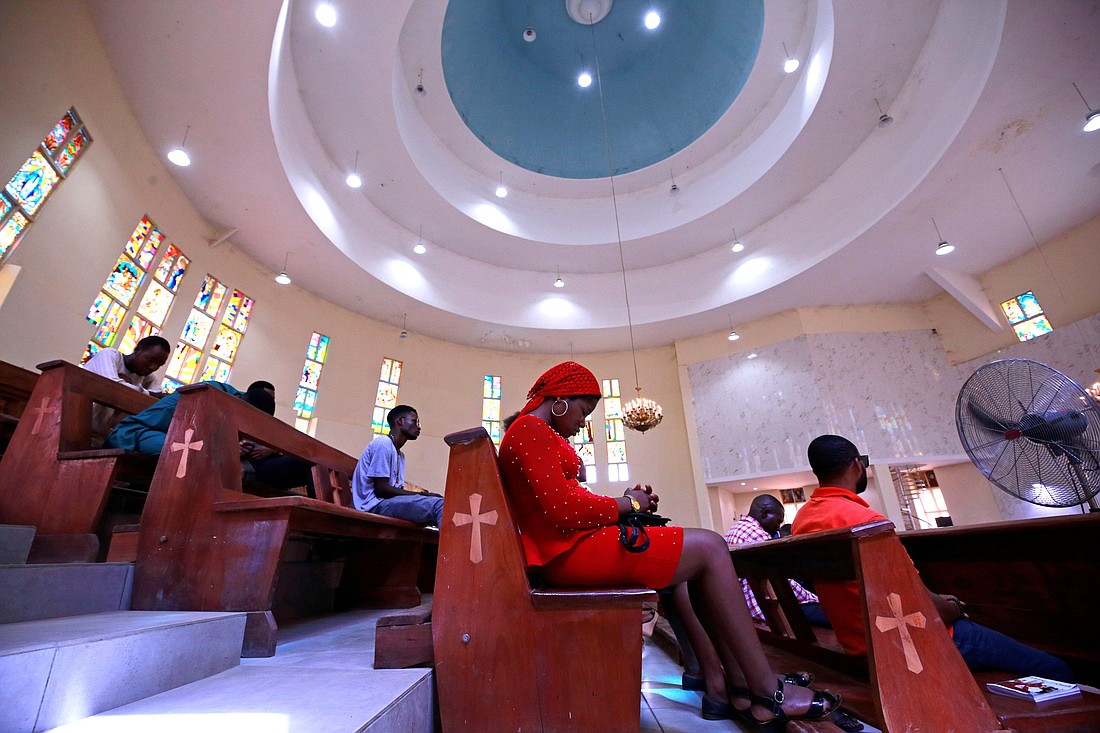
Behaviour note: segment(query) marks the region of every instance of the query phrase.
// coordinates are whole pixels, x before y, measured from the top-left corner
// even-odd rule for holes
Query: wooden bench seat
[[[641,697],[641,611],[643,602],[655,600],[655,592],[639,588],[595,589],[532,589],[519,539],[498,469],[495,448],[482,427],[446,436],[445,441],[451,446],[432,617],[437,685],[443,731],[450,733],[461,731],[639,731]]]
[[[119,450],[93,448],[92,407],[95,402],[132,415],[155,403],[152,397],[63,361],[53,361],[38,365],[40,372],[23,416],[0,463],[0,522],[36,526],[37,532],[29,561],[94,560],[99,543],[95,533],[103,531],[101,524],[113,485],[120,480],[148,483],[156,459]]]
[[[276,616],[285,621],[276,597],[298,560],[334,563],[338,577],[332,596],[332,607],[412,607],[421,603],[417,584],[423,552],[435,552],[439,533],[404,521],[358,511],[330,502],[348,486],[357,461],[222,391],[200,384],[182,388],[140,523],[132,607],[136,609],[236,611],[248,612],[243,656],[269,656],[274,653],[277,631]],[[242,493],[239,442],[244,438],[311,463],[318,500],[301,496],[263,497]],[[294,613],[294,599],[290,597],[285,614]]]
[[[1009,677],[1005,672],[974,676],[966,667],[890,523],[885,521],[844,529],[736,547],[730,553],[739,574],[748,580],[769,623],[758,632],[776,669],[806,669],[818,675],[817,686],[835,690],[844,696],[844,708],[885,731],[932,730],[982,731],[1009,730],[1089,731],[1100,729],[1100,696],[1092,695],[1022,706],[1016,701],[987,692],[983,682]],[[859,583],[861,606],[868,656],[850,658],[837,649],[833,632],[809,627],[785,578],[806,579],[814,582],[855,580]]]

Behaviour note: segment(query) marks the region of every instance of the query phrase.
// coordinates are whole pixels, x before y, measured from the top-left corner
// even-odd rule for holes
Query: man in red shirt
[[[842,528],[885,519],[859,496],[867,487],[868,456],[860,454],[856,446],[845,438],[834,435],[824,435],[813,439],[808,448],[808,460],[820,486],[796,515],[792,529],[794,535]],[[928,591],[930,599],[943,620],[968,667],[974,671],[998,670],[1020,675],[1036,675],[1067,682],[1074,682],[1073,672],[1062,660],[1022,644],[1001,633],[972,622],[965,615],[963,604],[953,596],[944,596]],[[858,586],[855,581],[841,583],[817,582],[816,589],[821,605],[832,624],[838,640],[847,654],[866,654],[866,644],[861,619]]]

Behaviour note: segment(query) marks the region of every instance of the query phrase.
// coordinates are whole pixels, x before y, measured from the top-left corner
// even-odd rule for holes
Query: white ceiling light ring
[[[339,226],[335,227],[322,216],[319,221],[309,201],[316,200],[317,190],[307,190],[317,184],[317,176],[303,177],[295,167],[316,164],[318,160],[332,161],[315,138],[315,148],[288,154],[288,147],[293,147],[305,137],[317,137],[307,127],[294,129],[294,140],[288,140],[293,125],[281,119],[279,94],[270,98],[273,131],[279,154],[296,194],[321,228],[334,242],[366,271],[388,285],[387,272],[371,264],[393,256],[391,251],[372,249],[382,240],[393,246],[407,240],[400,236],[389,237],[386,232],[402,230],[365,196],[355,196],[357,216],[347,221],[341,219],[349,200],[345,189],[341,184],[342,195],[330,189],[325,197],[332,216],[341,218]],[[778,283],[791,276],[786,266],[772,268],[751,282],[731,286],[722,279],[721,273],[727,272],[730,259],[727,245],[722,247],[722,262],[705,255],[690,258],[671,267],[655,267],[643,272],[630,271],[631,283],[637,282],[642,289],[648,284],[654,294],[653,303],[639,303],[635,321],[639,324],[662,323],[726,305],[734,300],[746,297]],[[510,293],[525,286],[532,273],[521,269],[494,268],[482,262],[470,264],[470,258],[460,256],[440,257],[437,268],[436,253],[446,251],[438,247],[430,261],[416,258],[416,268],[422,275],[411,286],[399,285],[398,290],[425,303],[444,309],[457,315],[489,323],[499,323],[506,319],[514,326],[529,328],[555,327],[523,320],[527,315],[538,312],[518,301],[514,310],[502,315],[500,307],[484,310],[470,307],[481,300],[457,289],[453,292],[443,292],[451,286],[446,273],[454,271],[454,264],[460,261],[480,269],[481,274],[474,277],[482,283],[487,276],[502,284],[502,289]],[[571,275],[570,298],[587,317],[577,321],[576,328],[615,328],[626,324],[599,316],[605,305],[597,298],[589,298],[587,293],[605,286],[598,275],[584,277],[578,282],[578,275]],[[831,254],[864,231],[859,227],[875,220],[874,209],[884,204],[881,197],[875,200],[875,206],[867,205],[844,221],[845,232],[834,226],[827,240],[830,247],[815,262]],[[502,210],[504,219],[515,227],[509,234],[524,237],[536,242],[547,243],[532,232],[523,230],[524,219],[515,213],[527,207],[545,209],[545,199],[525,192],[509,198],[507,210]],[[773,262],[780,262],[763,244],[759,252],[755,251],[758,242],[774,241],[791,232],[795,222],[787,217],[777,217],[751,229],[755,256],[771,257]],[[700,296],[678,302],[672,299],[667,287],[671,276],[685,276],[685,282],[700,282]],[[912,116],[911,110],[925,101],[918,93],[894,95],[896,107]],[[376,241],[372,243],[352,242],[340,235],[357,228],[372,232]],[[925,138],[921,157],[926,163],[936,157],[928,157],[928,137],[936,136],[930,133],[916,136]],[[835,205],[837,191],[820,188],[820,194],[831,205]],[[667,199],[667,169],[661,172],[659,190],[663,198]],[[411,99],[412,93],[404,75],[400,75],[402,79],[399,86],[404,96]],[[956,9],[940,8],[946,23],[955,17],[951,13],[966,12]],[[623,206],[643,205],[641,195],[635,203],[632,196],[623,196]],[[499,168],[495,164],[491,170],[481,173],[490,185]],[[980,33],[979,55],[985,52],[989,33]],[[933,43],[923,55],[931,58],[941,49]],[[850,181],[860,167],[854,164],[851,170],[842,171]],[[689,178],[685,192],[690,190],[694,195],[699,186]],[[333,178],[339,183],[339,174],[333,176],[331,170],[322,170],[325,179]],[[470,196],[469,167],[463,167],[467,177],[466,196]],[[803,259],[788,266],[805,269],[807,260]],[[971,82],[979,87],[985,82],[980,74]],[[990,25],[1003,22],[1003,15],[990,21]],[[801,213],[804,220],[806,211],[813,208],[812,200]],[[369,221],[363,228],[359,215],[365,215]],[[474,201],[468,197],[463,205],[473,206]],[[600,202],[578,202],[600,207]],[[883,150],[875,150],[875,156],[870,157],[880,157]],[[298,121],[308,119],[308,115],[302,114]],[[624,213],[624,218],[634,216],[630,213]],[[906,168],[914,166],[911,159]],[[408,153],[415,160],[414,151]],[[865,152],[857,150],[857,157]],[[893,195],[906,195],[893,191]],[[332,181],[323,184],[328,188]],[[400,70],[395,68],[395,78]],[[681,196],[678,201],[688,201]],[[624,240],[629,237],[624,231]]]
[[[583,25],[589,25],[597,23],[603,20],[611,10],[612,0],[566,0],[565,4],[567,13],[574,21]]]

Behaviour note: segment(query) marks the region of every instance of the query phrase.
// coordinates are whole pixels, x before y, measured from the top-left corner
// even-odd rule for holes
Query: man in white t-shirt
[[[418,415],[415,409],[407,405],[397,405],[389,412],[387,419],[390,429],[389,435],[379,435],[365,448],[354,472],[352,484],[354,505],[359,510],[407,520],[425,526],[442,526],[443,500],[442,496],[411,485],[404,482],[405,457],[400,449],[408,441],[417,439],[421,431]]]
[[[102,348],[82,368],[156,398],[162,397],[160,378],[154,373],[170,359],[171,347],[167,340],[159,336],[150,336],[139,340],[131,354],[123,355],[115,348]],[[92,433],[101,441],[125,415],[111,408],[97,404],[93,406]]]

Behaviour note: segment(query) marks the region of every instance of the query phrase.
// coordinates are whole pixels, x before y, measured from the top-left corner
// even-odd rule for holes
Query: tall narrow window
[[[482,424],[490,436],[495,445],[499,445],[501,437],[501,377],[494,375],[485,375],[483,382],[483,397]]]
[[[585,472],[585,482],[598,482],[598,473],[596,468],[592,424],[589,418],[580,431],[570,439],[583,464]]]
[[[390,431],[387,419],[390,410],[397,405],[397,398],[402,368],[402,362],[391,358],[383,358],[377,391],[376,402],[372,418],[372,429],[374,433],[388,435]]]
[[[1001,303],[1001,308],[1009,323],[1014,329],[1019,341],[1026,341],[1051,332],[1053,328],[1033,292],[1029,291]]]
[[[29,224],[33,222],[40,209],[57,185],[67,176],[75,162],[92,140],[74,108],[70,108],[0,192],[0,266],[12,254]]]
[[[194,304],[166,370],[166,378],[163,383],[165,392],[171,392],[182,385],[197,381],[199,367],[217,316],[225,299],[227,287],[211,275],[207,274],[195,299]]]
[[[123,351],[130,351],[142,338],[159,334],[190,260],[171,242],[161,250],[165,237],[147,217],[142,217],[88,312],[87,319],[96,329],[81,359],[81,363],[87,362],[100,348],[113,346]],[[153,273],[153,281],[142,295],[142,287],[160,253],[159,264]],[[118,338],[129,312],[134,312],[122,337]]]
[[[237,355],[249,321],[254,301],[239,290],[234,290],[226,304],[225,311],[201,376],[201,381],[212,381],[227,382]]]
[[[327,358],[327,352],[329,344],[329,337],[314,332],[311,337],[307,352],[302,374],[297,390],[294,405],[296,416],[295,425],[297,429],[313,436],[315,428],[315,419],[313,415],[316,403],[319,381],[323,366]]]
[[[619,379],[604,379],[602,383],[605,414],[605,428],[607,444],[608,462],[608,480],[612,482],[624,482],[629,481],[629,474],[621,400],[620,396]]]

